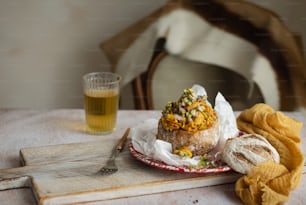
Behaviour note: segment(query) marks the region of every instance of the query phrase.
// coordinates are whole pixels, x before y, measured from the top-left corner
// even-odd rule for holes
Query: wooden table
[[[89,135],[83,132],[84,128],[84,115],[83,110],[75,109],[64,109],[60,110],[0,110],[0,169],[20,167],[19,156],[19,152],[20,148],[72,143],[88,142],[98,140],[109,137],[120,137],[118,133],[122,134],[127,127],[132,127],[147,118],[159,118],[161,111],[148,111],[120,110],[118,117],[118,123],[117,130],[112,134],[105,136],[101,136]],[[234,184],[221,185],[184,190],[157,194],[152,194],[134,197],[124,198],[98,202],[92,202],[87,204],[225,204],[242,204],[236,196],[234,192]],[[2,205],[31,205],[36,203],[33,195],[30,189],[24,188],[2,191],[0,191],[0,200]],[[290,198],[287,204],[306,204],[306,175],[304,172],[302,182],[298,188],[291,192]],[[305,118],[299,112],[286,113],[286,114],[306,124]],[[304,124],[301,132],[302,144],[302,149],[305,154],[306,148],[305,140],[306,136],[306,129]]]

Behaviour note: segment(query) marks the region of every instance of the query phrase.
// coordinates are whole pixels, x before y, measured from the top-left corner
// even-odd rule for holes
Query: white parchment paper
[[[189,165],[196,165],[199,163],[200,157],[196,156],[192,158],[183,158],[177,155],[172,153],[172,146],[170,143],[160,140],[156,139],[157,129],[159,119],[148,119],[131,128],[130,134],[132,141],[133,146],[135,150],[151,158],[165,162],[167,164],[176,166]],[[221,93],[218,93],[215,99],[215,106],[214,108],[218,115],[219,120],[220,124],[220,136],[219,141],[217,145],[213,151],[211,151],[211,154],[215,155],[222,151],[225,143],[227,139],[238,136],[239,131],[237,127],[236,120],[234,113],[231,106],[225,99]],[[192,88],[196,94],[201,95],[206,95],[206,91],[202,86],[198,85],[194,85]]]

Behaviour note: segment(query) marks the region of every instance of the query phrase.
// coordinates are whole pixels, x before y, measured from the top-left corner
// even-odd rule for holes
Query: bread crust
[[[220,132],[219,127],[219,123],[217,120],[215,123],[211,128],[204,130],[198,131],[194,133],[186,131],[181,129],[170,131],[165,130],[161,122],[159,120],[158,128],[157,139],[163,140],[168,142],[172,144],[172,147],[173,151],[184,147],[188,147],[192,152],[193,156],[202,155],[206,154],[207,153],[213,149],[216,145],[219,139],[220,134],[218,133]]]
[[[256,134],[244,134],[244,135],[227,140],[224,149],[222,153],[222,158],[224,162],[225,162],[234,170],[241,173],[246,174],[254,167],[260,163],[267,161],[273,161],[279,164],[280,157],[277,151],[263,136]]]

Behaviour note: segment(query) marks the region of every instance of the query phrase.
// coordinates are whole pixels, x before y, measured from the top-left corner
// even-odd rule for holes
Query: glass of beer
[[[110,133],[115,130],[116,126],[117,114],[119,103],[119,85],[121,78],[121,76],[115,73],[105,72],[96,72],[92,73],[89,73],[83,76],[84,103],[85,116],[86,122],[86,129],[88,133],[95,134],[106,134]]]

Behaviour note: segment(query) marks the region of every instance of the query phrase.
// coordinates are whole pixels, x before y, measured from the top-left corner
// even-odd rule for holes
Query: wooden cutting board
[[[40,147],[26,148],[20,150],[20,159],[23,165],[22,167],[0,170],[0,190],[28,187],[32,189],[38,203],[42,205],[65,204],[72,204],[111,199],[163,192],[194,188],[234,182],[240,175],[236,173],[232,172],[213,174],[195,174],[172,172],[153,168],[135,159],[131,154],[127,147],[128,141],[124,150],[119,156],[116,161],[119,171],[112,175],[104,176],[96,173],[106,161],[118,139],[105,139],[100,141],[72,144],[56,145]]]

